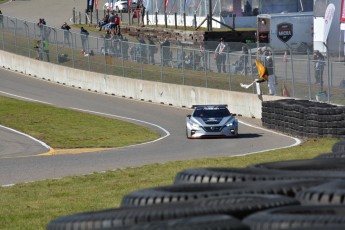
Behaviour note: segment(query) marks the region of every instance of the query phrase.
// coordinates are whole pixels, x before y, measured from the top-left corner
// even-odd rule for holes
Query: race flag
[[[325,42],[326,43],[330,29],[332,22],[335,10],[335,6],[332,3],[328,5],[325,13],[324,26],[324,37],[323,42]]]
[[[258,72],[259,78],[261,80],[268,80],[268,75],[266,67],[257,59],[255,61]],[[240,86],[247,89],[252,86],[256,81],[257,83],[257,80],[254,80],[252,83],[248,84],[246,84],[240,83]],[[260,94],[259,92],[258,94]],[[258,85],[257,86],[258,88]]]
[[[98,10],[98,0],[95,0],[95,9]]]
[[[263,79],[268,80],[268,75],[266,67],[259,61],[261,60],[256,59],[255,62],[256,66],[258,71],[259,79]]]
[[[256,81],[255,79],[252,83],[248,84],[246,84],[240,83],[240,86],[247,89],[253,85]]]
[[[165,14],[168,6],[169,0],[165,0],[164,11]]]

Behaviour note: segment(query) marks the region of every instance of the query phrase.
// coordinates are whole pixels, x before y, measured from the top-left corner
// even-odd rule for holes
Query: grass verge
[[[4,97],[0,97],[0,124],[20,131],[30,135],[46,143],[52,147],[60,149],[71,148],[96,148],[119,147],[142,143],[159,138],[159,134],[146,127],[141,127],[131,123],[81,112],[63,109],[37,103],[32,103]],[[136,132],[132,132],[135,128]]]

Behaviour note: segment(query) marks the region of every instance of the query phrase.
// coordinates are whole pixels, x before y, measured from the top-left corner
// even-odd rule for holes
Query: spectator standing
[[[244,7],[244,16],[250,16],[252,13],[252,7],[250,3],[248,2],[250,1],[246,1],[246,3]]]
[[[109,26],[110,30],[113,29],[115,29],[115,13],[113,12],[111,12],[111,15],[109,19]]]
[[[120,56],[120,50],[119,46],[120,44],[120,40],[118,36],[113,33],[111,37],[112,47],[112,52],[114,55],[115,56]]]
[[[242,46],[242,55],[240,59],[241,66],[243,70],[243,75],[246,76],[247,74],[247,69],[249,58],[249,52],[247,47],[246,46]]]
[[[322,84],[323,82],[323,74],[325,63],[325,59],[323,55],[317,49],[314,54],[314,58],[315,64],[314,66],[315,70],[315,84]]]
[[[273,59],[272,56],[267,56],[266,59],[265,66],[267,71],[268,77],[268,83],[269,95],[276,95],[276,89],[275,87],[276,83],[274,71]]]
[[[204,42],[200,42],[200,47],[199,45],[200,53],[200,67],[205,68],[203,69],[209,70],[209,53],[206,51]]]
[[[49,46],[49,43],[45,38],[43,41],[43,51],[46,57],[48,63],[49,62],[50,62]]]
[[[146,7],[142,4],[141,5],[141,17],[142,25],[146,24],[144,23],[144,19],[146,11]]]
[[[226,68],[225,64],[226,58],[226,52],[225,54],[226,45],[223,38],[221,38],[217,47],[215,51],[214,58],[216,61],[216,62],[218,73],[220,73],[223,68],[223,72],[226,73]]]
[[[265,65],[263,65],[259,59],[256,59],[256,66],[258,70],[259,78],[260,79],[256,79],[255,82],[260,83],[267,81],[269,91],[269,95],[276,95],[275,82],[276,84],[275,80],[274,69],[272,56],[267,56],[266,58]]]
[[[64,46],[66,42],[68,45],[69,46],[70,46],[70,42],[69,38],[70,34],[69,30],[72,28],[65,22],[64,23],[61,27],[62,30],[64,30]]]
[[[170,56],[170,43],[168,39],[166,37],[163,43],[161,43],[162,55],[163,61],[162,59],[163,66],[169,66]]]
[[[145,63],[146,64],[148,63],[147,54],[148,54],[147,50],[147,46],[145,41],[142,35],[141,37],[140,35],[139,39],[140,47],[139,45],[140,53],[140,58],[141,62]]]
[[[101,50],[101,53],[105,55],[109,55],[110,53],[110,47],[112,46],[111,41],[111,36],[110,32],[106,32],[106,34],[104,36],[104,46],[103,53]]]
[[[121,34],[120,29],[120,16],[119,18],[118,14],[116,14],[114,19],[114,23],[115,27],[114,26],[115,30],[115,34],[119,35]]]
[[[44,28],[46,24],[44,19],[43,18],[39,18],[39,22],[37,24],[38,28],[39,26],[40,31],[40,35],[43,40],[45,36],[44,32],[45,34],[45,28]]]
[[[42,47],[41,40],[38,40],[35,46],[33,47],[36,48],[37,52],[37,58],[35,59],[42,60],[43,60],[43,51]]]
[[[128,60],[128,53],[129,49],[128,40],[126,37],[123,37],[121,44],[122,44],[121,49],[122,47],[122,57],[124,60]]]
[[[88,52],[88,38],[89,32],[85,29],[82,27],[81,26],[80,37],[81,35],[82,48],[82,52],[86,55]]]
[[[157,48],[151,37],[149,35],[148,39],[149,45],[149,53],[148,57],[149,59],[149,63],[155,65],[155,61],[154,56],[157,50]]]

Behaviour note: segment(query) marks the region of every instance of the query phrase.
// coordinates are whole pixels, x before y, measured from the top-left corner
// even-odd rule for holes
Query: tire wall
[[[305,100],[283,99],[284,100],[268,101],[264,101],[262,104],[262,123],[264,127],[288,134],[293,136],[310,138],[323,137],[330,137],[341,138],[345,137],[345,106],[339,106],[318,102]]]

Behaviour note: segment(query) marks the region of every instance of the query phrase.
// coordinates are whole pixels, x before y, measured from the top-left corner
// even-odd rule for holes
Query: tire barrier
[[[236,182],[270,181],[293,180],[322,179],[345,179],[345,175],[344,171],[320,170],[288,170],[278,169],[266,168],[259,168],[257,164],[246,168],[197,168],[187,169],[176,174],[174,181],[174,184],[199,183],[213,183]]]
[[[288,206],[290,207],[285,207],[267,210],[256,213],[244,219],[243,222],[249,226],[251,230],[273,230],[287,229],[291,230],[299,228],[300,229],[316,229],[316,228],[325,230],[326,229],[345,228],[345,206]]]
[[[176,220],[161,221],[148,223],[146,224],[136,225],[126,228],[128,230],[221,230],[219,229],[226,230],[250,230],[250,228],[242,223],[241,221],[228,215],[207,215],[205,216],[199,216],[187,218],[175,219]]]
[[[345,151],[343,152],[334,152],[321,154],[313,158],[316,159],[320,159],[329,158],[333,159],[338,158],[345,158]]]
[[[345,198],[345,181],[343,180],[335,180],[330,182],[319,185],[314,187],[310,187],[296,194],[296,199],[298,199],[302,204],[309,205],[344,205],[345,203],[344,196]]]
[[[280,161],[251,165],[245,168],[191,168],[177,173],[171,185],[147,188],[131,192],[125,195],[122,200],[119,208],[73,214],[59,217],[50,221],[46,226],[46,230],[88,230],[92,229],[135,230],[171,230],[175,229],[184,230],[217,230],[221,229],[238,230],[336,230],[345,229],[345,163],[342,140],[333,146],[333,152],[321,154],[313,159]]]
[[[238,182],[268,181],[275,181],[287,179],[293,179],[290,173],[288,173],[281,171],[277,171],[276,173],[272,173],[272,170],[256,168],[191,168],[177,173],[174,179],[174,184],[197,183],[215,183]]]
[[[343,141],[340,141],[334,144],[332,148],[332,152],[335,153],[341,152],[345,153],[345,140],[341,140]],[[345,126],[341,126],[344,128],[345,130]]]
[[[316,171],[315,173],[319,172],[321,169],[324,174],[325,171],[329,172],[340,171],[345,171],[345,159],[339,158],[313,158],[315,159],[297,160],[293,160],[274,162],[263,163],[250,166],[249,167],[266,169],[281,170],[296,172],[297,171],[308,171],[306,172]]]
[[[189,217],[218,214],[230,215],[236,218],[241,219],[255,212],[276,207],[281,207],[287,205],[296,205],[300,203],[293,198],[276,195],[264,195],[255,194],[251,195],[238,195],[222,197],[207,198],[192,202],[188,202],[172,204],[165,204],[131,208],[121,208],[83,213],[60,217],[50,222],[47,226],[47,230],[55,230],[68,229],[72,230],[95,229],[114,229],[127,227],[144,224],[152,222],[163,221]]]
[[[283,99],[283,100],[267,101],[262,102],[262,123],[264,127],[282,132],[292,136],[313,138],[320,137],[326,137],[345,138],[345,106],[338,106],[324,103],[305,100]],[[341,149],[345,149],[344,144],[343,144]]]
[[[238,194],[266,194],[281,195],[293,197],[299,192],[311,187],[326,183],[328,180],[288,180],[284,181],[258,181],[252,182],[230,183],[199,184],[182,184],[149,188],[135,191],[124,196],[121,203],[121,207],[131,207],[153,205],[165,203],[177,203],[193,201],[213,197],[226,196]]]

